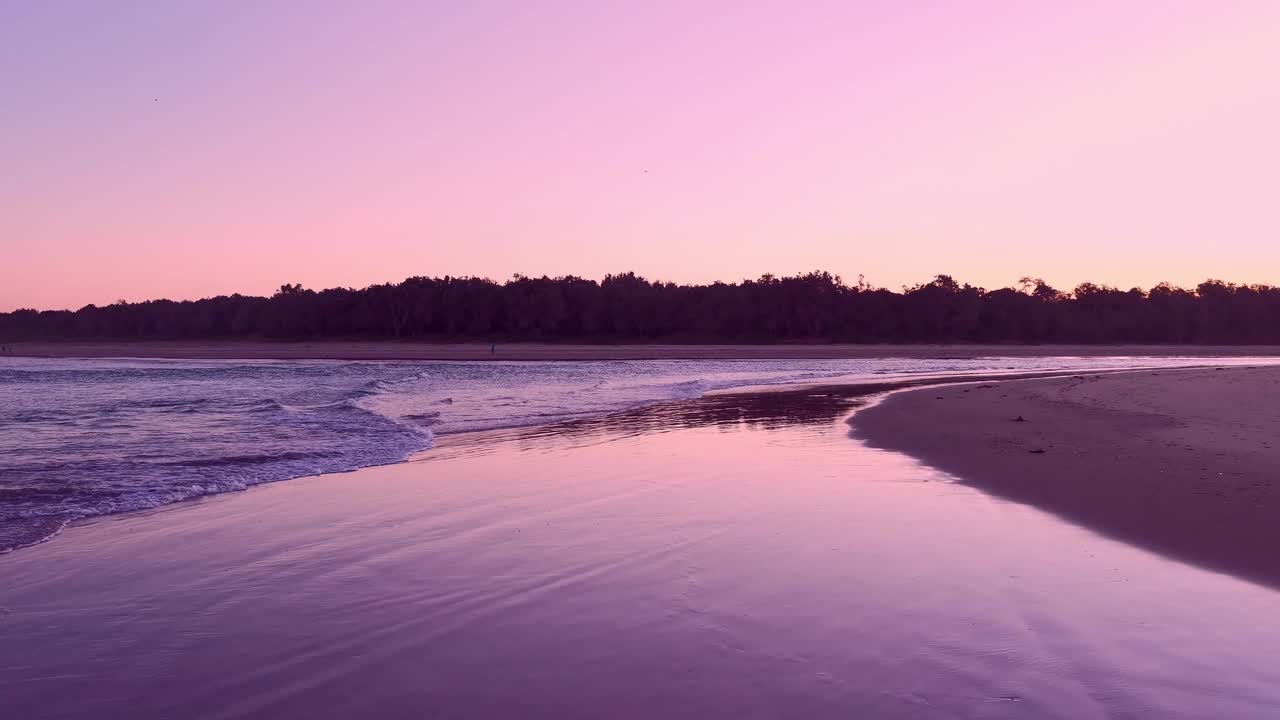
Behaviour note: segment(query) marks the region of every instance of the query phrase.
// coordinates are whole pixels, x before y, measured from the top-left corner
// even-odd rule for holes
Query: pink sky
[[[45,2],[14,0],[0,10],[0,310],[271,291],[282,283],[359,286],[417,275],[603,274],[631,270],[656,278],[691,283],[822,269],[894,288],[942,273],[994,289],[1032,273],[1066,289],[1086,280],[1128,287],[1214,278],[1280,284],[1280,81],[1280,2],[1155,1],[677,2]]]

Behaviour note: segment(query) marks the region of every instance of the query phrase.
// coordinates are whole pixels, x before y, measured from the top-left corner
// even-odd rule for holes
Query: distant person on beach
[[[496,343],[491,343],[491,355],[497,354],[496,353]]]

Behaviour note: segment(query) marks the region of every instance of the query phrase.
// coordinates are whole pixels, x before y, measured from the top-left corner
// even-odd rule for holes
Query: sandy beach
[[[994,498],[903,456],[851,440],[846,422],[858,393],[808,392],[711,397],[543,427],[452,436],[410,462],[277,483],[154,511],[104,517],[74,525],[54,540],[0,557],[0,695],[15,718],[72,718],[613,717],[896,718],[1272,718],[1280,707],[1280,671],[1269,661],[1280,639],[1275,592],[1103,537],[1022,504]]]
[[[1280,159],[1280,2],[570,2],[8,2],[0,4],[0,125],[0,475],[0,720],[1280,720],[1280,216],[1272,189]]]
[[[439,343],[359,341],[285,342],[233,341],[59,342],[37,342],[17,341],[6,343],[9,355],[38,357],[119,357],[197,359],[325,359],[348,360],[630,360],[653,359],[814,359],[1032,357],[1074,356],[1087,357],[1124,356],[1174,357],[1179,356],[1259,357],[1280,355],[1279,346],[1083,345],[947,345],[775,344],[768,345],[660,344]]]
[[[1280,441],[1280,368],[1210,369],[1096,375],[933,388],[900,392],[853,416],[855,434],[877,447],[906,452],[987,491],[1037,506],[1112,536],[1190,562],[1280,587],[1280,566],[1273,549],[1280,546],[1280,526],[1274,518],[1280,507]]]

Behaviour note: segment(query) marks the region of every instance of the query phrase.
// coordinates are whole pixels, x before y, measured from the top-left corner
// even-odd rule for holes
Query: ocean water
[[[1245,362],[1249,359],[1145,358],[971,358],[817,361],[396,362],[288,361],[228,361],[0,358],[0,553],[45,540],[75,519],[153,507],[273,481],[397,462],[430,447],[437,436],[461,432],[548,424],[610,413],[736,387],[938,373],[1111,368]]]
[[[989,495],[905,456],[859,443],[844,422],[858,400],[847,393],[723,394],[656,404],[571,422],[443,437],[407,462],[284,483],[159,512],[82,523],[54,541],[0,557],[0,706],[3,718],[128,718],[132,720],[324,720],[328,718],[805,718],[1044,720],[1275,720],[1280,717],[1280,592],[1107,538],[1027,505]]]

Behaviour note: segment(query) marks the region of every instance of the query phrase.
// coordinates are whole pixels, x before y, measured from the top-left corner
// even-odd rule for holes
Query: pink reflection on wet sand
[[[0,645],[0,691],[17,716],[244,717],[1064,717],[1274,717],[1280,706],[1280,672],[1269,659],[1280,642],[1280,596],[1259,586],[1176,563],[1092,534],[1032,509],[988,497],[898,455],[871,450],[850,439],[842,423],[854,400],[817,393],[758,401],[719,397],[539,429],[459,436],[410,463],[288,482],[152,513],[102,519],[72,529],[56,541],[1,559],[5,642]]]

